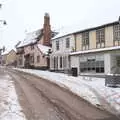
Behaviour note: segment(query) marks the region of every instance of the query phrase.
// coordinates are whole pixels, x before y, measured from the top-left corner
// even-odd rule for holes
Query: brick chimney
[[[50,17],[48,13],[45,13],[44,18],[43,32],[43,45],[50,46],[51,32],[50,19]]]

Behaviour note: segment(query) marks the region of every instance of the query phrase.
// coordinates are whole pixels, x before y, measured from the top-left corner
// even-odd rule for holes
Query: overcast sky
[[[0,9],[0,19],[4,19],[7,21],[7,25],[3,26],[1,22],[0,25],[0,46],[6,45],[6,48],[12,48],[17,42],[18,41],[23,40],[25,36],[25,33],[28,32],[36,30],[42,28],[43,24],[43,21],[44,13],[47,12],[50,14],[51,20],[51,25],[52,29],[58,29],[65,26],[78,25],[81,29],[89,27],[107,23],[110,22],[117,21],[120,14],[120,0],[0,0],[0,3],[4,3],[2,9]]]

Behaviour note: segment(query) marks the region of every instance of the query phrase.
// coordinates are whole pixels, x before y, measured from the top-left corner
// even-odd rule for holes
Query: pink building
[[[44,23],[43,28],[42,28],[38,30],[27,34],[25,39],[22,41],[16,46],[17,50],[17,65],[18,67],[31,68],[36,68],[45,69],[49,68],[49,56],[48,52],[49,53],[51,49],[51,37],[55,35],[55,33],[51,31],[50,20],[49,14],[47,13],[45,13],[44,19]]]

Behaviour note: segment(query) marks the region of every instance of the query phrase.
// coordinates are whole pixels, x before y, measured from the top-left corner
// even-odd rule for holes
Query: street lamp
[[[120,15],[118,21],[120,25]]]
[[[0,66],[2,63],[2,52],[6,51],[5,50],[5,46],[2,47],[4,48],[0,48]]]
[[[4,25],[6,25],[8,23],[4,20],[0,20],[0,22]]]
[[[5,47],[1,48],[0,49],[0,66],[2,63],[2,50],[4,53]],[[4,25],[6,25],[7,24],[5,20],[0,20],[0,22]]]
[[[2,4],[0,4],[0,8],[2,8]]]
[[[3,25],[7,25],[7,22],[4,20],[0,20],[0,21]],[[2,51],[3,49],[3,53],[5,49],[4,45],[2,49],[0,49],[0,56]]]

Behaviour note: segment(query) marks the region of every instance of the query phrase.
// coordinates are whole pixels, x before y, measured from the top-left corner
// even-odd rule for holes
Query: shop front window
[[[116,57],[117,63],[117,67],[120,67],[120,57]]]
[[[80,59],[80,71],[84,73],[85,72],[91,72],[100,73],[104,73],[104,56],[91,56],[87,57],[84,57]]]

